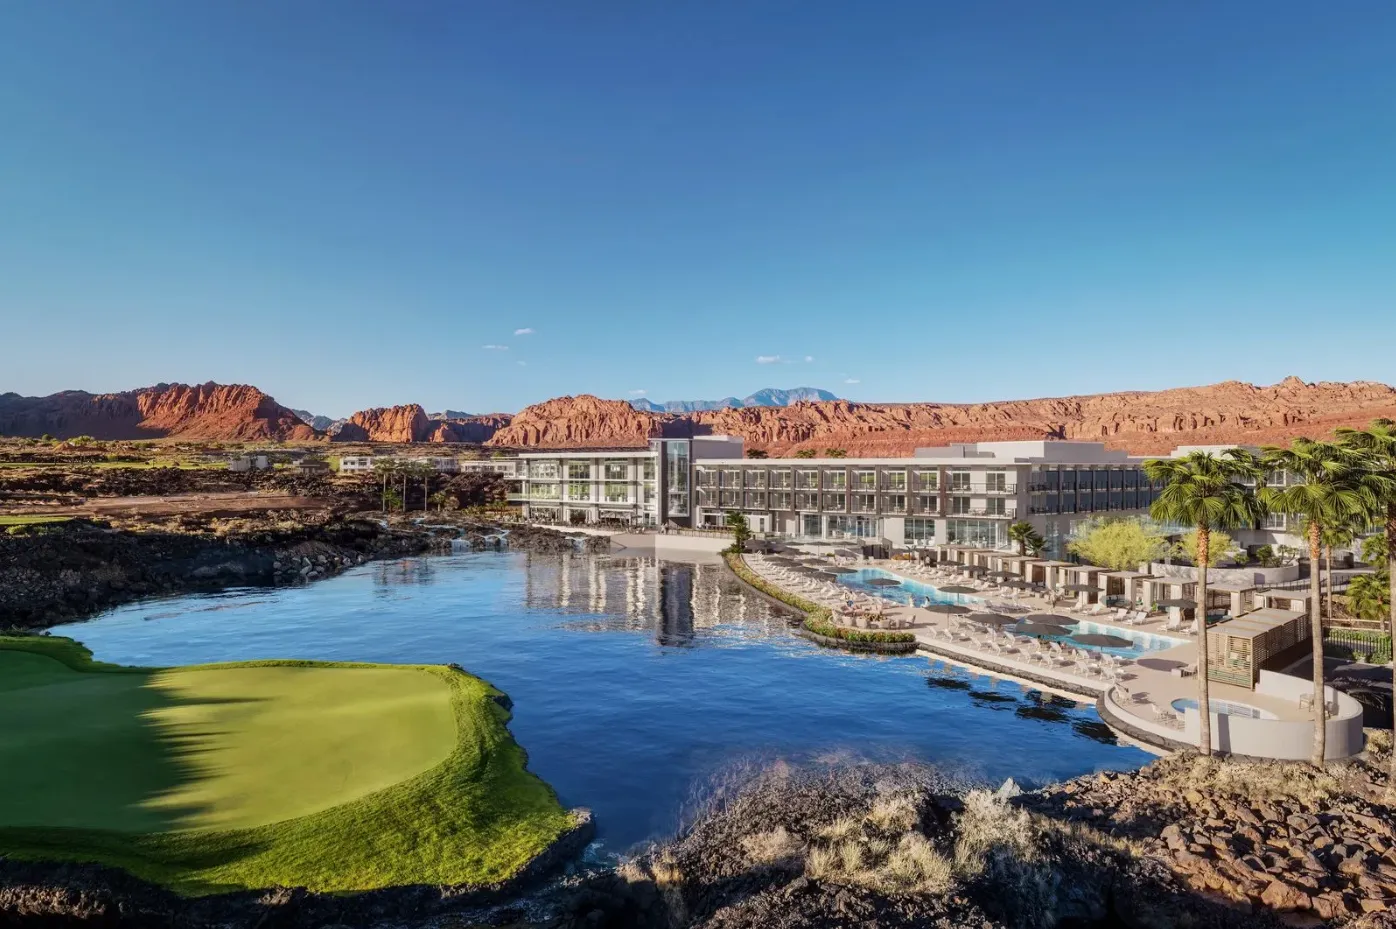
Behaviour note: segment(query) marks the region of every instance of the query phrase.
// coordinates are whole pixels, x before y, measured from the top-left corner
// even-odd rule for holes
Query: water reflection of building
[[[532,609],[548,609],[596,617],[576,627],[612,631],[624,629],[653,632],[661,645],[680,645],[691,641],[695,633],[722,624],[739,624],[757,631],[777,631],[786,628],[785,616],[777,616],[769,604],[749,592],[720,564],[687,563],[642,556],[621,558],[576,554],[530,555],[526,568],[525,605]]]

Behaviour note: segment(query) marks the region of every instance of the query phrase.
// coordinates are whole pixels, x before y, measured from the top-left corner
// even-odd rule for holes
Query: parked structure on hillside
[[[228,469],[234,472],[246,472],[254,470],[266,470],[272,467],[267,455],[244,455],[234,457],[229,460]]]

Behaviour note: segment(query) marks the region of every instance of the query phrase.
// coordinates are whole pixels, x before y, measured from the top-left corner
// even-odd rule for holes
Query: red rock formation
[[[644,447],[649,439],[661,435],[665,422],[677,417],[639,412],[623,401],[603,400],[591,395],[556,398],[530,406],[514,416],[508,426],[497,431],[487,444],[498,446],[564,447]]]
[[[479,416],[431,421],[432,430],[428,440],[437,443],[483,443],[490,439],[501,429],[509,425],[512,419],[511,414],[487,414]]]
[[[215,440],[306,440],[316,438],[316,432],[293,413],[253,386],[206,384],[199,385],[165,384],[126,392],[95,395],[80,391],[68,391],[44,397],[22,397],[13,393],[0,395],[0,435],[74,437],[86,434],[101,439],[134,439],[173,438]]]
[[[419,404],[408,404],[390,407],[370,409],[354,413],[331,439],[336,442],[363,442],[408,443],[428,441],[433,431],[432,424]]]
[[[594,397],[559,398],[525,409],[488,444],[549,447],[638,446],[652,436],[704,433],[742,436],[749,446],[780,455],[802,449],[843,448],[851,455],[905,455],[918,447],[959,442],[1038,438],[1092,440],[1140,454],[1162,453],[1184,444],[1257,444],[1281,442],[1298,435],[1324,436],[1338,425],[1362,425],[1379,416],[1396,418],[1396,389],[1373,382],[1308,384],[1293,377],[1267,387],[1232,381],[1203,387],[974,404],[868,404],[840,401],[796,403],[786,407],[727,409],[681,414],[652,414],[636,411],[620,401],[601,401]]]

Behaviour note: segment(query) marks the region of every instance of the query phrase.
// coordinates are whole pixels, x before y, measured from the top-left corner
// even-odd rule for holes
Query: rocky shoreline
[[[127,525],[85,520],[29,526],[0,534],[0,629],[35,630],[91,615],[137,599],[242,586],[278,585],[316,581],[368,561],[451,551],[455,540],[465,539],[475,551],[499,548],[545,552],[608,551],[609,540],[593,536],[579,537],[540,527],[503,527],[487,521],[457,519],[452,521],[385,519],[375,514],[341,515],[326,511],[269,514],[264,518],[215,521],[180,519],[163,524]]]

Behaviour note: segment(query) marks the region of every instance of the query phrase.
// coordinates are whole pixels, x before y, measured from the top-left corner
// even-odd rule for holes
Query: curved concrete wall
[[[1310,757],[1313,740],[1313,720],[1254,719],[1213,713],[1211,724],[1212,748],[1217,751],[1257,758],[1302,761]],[[1361,704],[1347,695],[1327,687],[1328,700],[1338,702],[1338,714],[1327,720],[1325,757],[1330,760],[1343,759],[1360,753],[1364,746]],[[1112,692],[1105,696],[1114,713],[1142,731],[1176,742],[1196,744],[1200,730],[1200,718],[1198,709],[1184,710],[1182,730],[1134,716],[1116,701]],[[1297,703],[1300,695],[1312,691],[1312,681],[1274,672],[1263,671],[1255,691]]]

